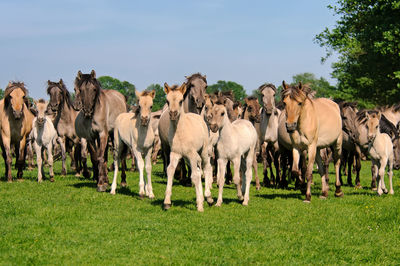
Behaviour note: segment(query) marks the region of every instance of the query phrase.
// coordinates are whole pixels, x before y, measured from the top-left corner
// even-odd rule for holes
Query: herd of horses
[[[174,177],[183,182],[191,181],[195,188],[197,209],[203,212],[203,203],[213,204],[211,189],[214,182],[218,183],[218,195],[216,206],[222,206],[224,183],[234,182],[238,199],[246,206],[249,201],[249,191],[254,169],[256,189],[260,189],[261,185],[287,188],[289,176],[305,195],[305,202],[310,202],[313,169],[315,161],[322,180],[321,198],[327,198],[329,189],[328,171],[330,160],[335,164],[335,197],[342,197],[342,172],[347,173],[347,184],[353,187],[352,172],[356,172],[355,186],[360,187],[361,158],[369,155],[372,162],[371,171],[372,175],[371,188],[379,193],[394,193],[392,184],[393,168],[400,169],[400,105],[380,107],[373,110],[357,110],[357,103],[315,97],[315,92],[306,84],[290,85],[282,81],[281,102],[275,102],[277,90],[273,84],[263,84],[258,89],[261,100],[261,106],[257,97],[247,97],[243,104],[235,101],[232,92],[206,93],[208,79],[199,73],[188,76],[183,84],[170,86],[165,82],[166,103],[162,110],[152,113],[152,108],[155,91],[136,92],[137,106],[128,107],[125,96],[114,90],[103,90],[93,69],[90,74],[77,73],[74,84],[75,96],[73,101],[62,79],[58,82],[48,81],[47,91],[50,101],[41,99],[30,105],[27,90],[23,82],[10,82],[0,103],[0,142],[5,163],[5,174],[8,181],[12,182],[12,154],[16,157],[17,178],[22,178],[27,152],[34,149],[38,168],[38,183],[44,179],[43,161],[47,153],[50,181],[54,181],[53,161],[53,150],[59,146],[62,160],[62,175],[66,175],[66,157],[69,152],[77,174],[89,178],[91,174],[87,166],[88,152],[92,162],[93,178],[97,183],[97,191],[102,192],[108,190],[108,148],[112,147],[114,162],[112,166],[114,173],[110,194],[116,194],[118,172],[121,168],[121,186],[126,186],[127,155],[131,153],[139,173],[139,196],[154,198],[151,179],[152,163],[161,150],[167,182],[163,209],[170,209],[173,181]],[[259,159],[264,163],[263,182],[259,179],[257,167]],[[389,192],[385,185],[384,176],[388,166]],[[234,168],[232,175],[230,162]],[[204,177],[204,194],[202,181]]]

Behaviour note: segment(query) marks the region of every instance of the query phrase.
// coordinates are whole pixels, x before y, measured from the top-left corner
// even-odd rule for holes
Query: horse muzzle
[[[218,126],[216,124],[212,124],[211,123],[210,128],[213,133],[216,133],[218,130]]]
[[[286,121],[286,128],[288,133],[293,133],[297,128],[297,122],[291,123],[287,123]]]
[[[150,118],[148,117],[141,117],[141,125],[144,126],[148,126],[149,124]]]
[[[170,119],[174,121],[178,120],[179,116],[178,111],[171,111],[169,112],[170,118]]]
[[[265,108],[265,112],[267,115],[271,115],[273,111],[273,110],[272,106],[271,108],[266,107],[268,108]]]
[[[23,114],[23,112],[21,111],[17,111],[13,110],[13,112],[14,118],[18,120],[21,119],[21,118]]]

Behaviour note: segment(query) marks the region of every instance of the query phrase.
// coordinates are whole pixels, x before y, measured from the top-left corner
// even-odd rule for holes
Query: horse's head
[[[246,106],[245,107],[245,111],[247,114],[249,120],[252,121],[259,123],[261,119],[260,110],[260,106],[256,97],[251,97],[253,96],[245,98],[245,102]]]
[[[206,75],[203,76],[199,73],[197,73],[185,78],[187,78],[187,90],[186,94],[189,94],[185,97],[188,97],[191,102],[195,104],[196,108],[198,114],[200,114],[203,107],[205,103],[205,97],[207,85]]]
[[[39,99],[38,101],[34,101],[35,105],[36,105],[37,113],[36,118],[37,116],[37,122],[39,125],[43,125],[45,121],[47,106],[48,108],[48,102],[43,99]]]
[[[209,119],[211,119],[211,110],[213,106],[213,103],[209,94],[205,94],[205,101],[203,109],[204,109],[204,113],[203,115],[207,123],[208,121],[209,123]]]
[[[225,117],[227,117],[227,111],[225,107],[222,103],[218,102],[212,107],[211,113],[210,126],[211,131],[215,133],[223,126]]]
[[[272,84],[263,84],[258,89],[262,97],[262,101],[263,107],[267,115],[273,114],[272,113],[275,108],[275,101],[276,87]]]
[[[140,115],[140,119],[142,127],[143,126],[148,126],[150,121],[151,113],[153,102],[153,100],[155,96],[155,89],[150,92],[145,91],[141,92],[135,91],[136,96],[138,100],[138,107],[136,111],[136,113]]]
[[[4,94],[4,98],[5,104],[6,107],[11,106],[13,115],[16,120],[21,119],[23,116],[23,110],[25,105],[27,93],[27,89],[25,87],[24,83],[20,82],[10,82],[5,90]]]
[[[90,74],[83,74],[79,70],[75,82],[75,109],[82,110],[85,117],[90,118],[93,116],[96,104],[98,100],[101,90],[101,86],[99,82],[96,78],[96,74],[93,69]]]
[[[359,132],[357,129],[356,121],[357,117],[357,112],[356,107],[357,103],[353,102],[343,102],[339,104],[341,112],[342,124],[343,131],[345,131],[353,141],[356,141],[359,137]]]
[[[366,119],[367,137],[369,142],[373,142],[376,136],[379,132],[379,124],[381,117],[381,113],[378,111],[370,111],[372,112],[367,112],[366,115],[367,121]]]
[[[166,95],[167,93],[166,101],[168,105],[170,118],[173,122],[178,120],[180,115],[183,110],[183,95],[185,94],[186,90],[186,83],[184,83],[180,86],[176,85],[171,86],[171,87],[166,83],[164,83],[164,88]]]
[[[62,79],[61,78],[59,82],[53,82],[49,80],[48,81],[47,93],[50,97],[49,103],[48,104],[49,110],[53,112],[57,112],[62,105],[64,99],[63,88],[65,88],[65,84],[64,84]]]
[[[289,133],[294,132],[297,128],[298,121],[303,106],[308,97],[307,98],[307,93],[303,89],[302,83],[300,81],[298,86],[287,85],[284,80],[282,83],[283,89],[281,98],[284,104],[286,113],[286,128]]]
[[[242,117],[243,109],[241,102],[237,101],[236,101],[233,106],[233,114],[234,120],[239,119]]]

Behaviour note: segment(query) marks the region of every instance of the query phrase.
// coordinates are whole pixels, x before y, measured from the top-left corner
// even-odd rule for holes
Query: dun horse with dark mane
[[[114,127],[117,116],[122,113],[127,112],[125,97],[117,91],[113,90],[102,90],[100,83],[96,78],[96,74],[93,69],[90,74],[83,74],[79,70],[75,82],[76,103],[81,109],[75,121],[75,129],[78,136],[87,140],[90,153],[93,164],[94,179],[97,179],[97,191],[104,192],[107,188],[108,184],[107,169],[107,148],[109,134],[113,132]]]
[[[26,140],[32,129],[32,123],[34,116],[27,107],[28,102],[27,97],[28,92],[23,82],[10,82],[5,90],[4,97],[0,102],[1,135],[1,141],[2,153],[5,163],[5,172],[8,182],[12,182],[11,167],[12,162],[11,149],[11,145],[14,145],[17,159],[16,164],[17,170],[18,168],[17,178],[22,178],[24,165],[25,165]]]

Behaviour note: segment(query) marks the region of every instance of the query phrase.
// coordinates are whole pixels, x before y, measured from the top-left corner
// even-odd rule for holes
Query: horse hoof
[[[355,186],[355,189],[362,189],[362,186],[359,184]]]
[[[211,206],[213,205],[213,201],[214,202],[212,197],[208,197],[207,200],[208,205]]]
[[[223,202],[218,202],[214,205],[217,207],[221,207],[222,203]]]
[[[54,182],[55,181],[54,177],[50,177],[50,182]]]
[[[372,187],[372,191],[377,191],[377,188],[376,187]]]
[[[343,197],[344,195],[343,191],[338,191],[340,192],[335,192],[335,197]]]
[[[383,192],[384,194],[388,194],[388,190],[386,188]]]
[[[75,177],[80,177],[80,173],[77,172],[75,175]]]
[[[121,187],[126,187],[127,185],[127,183],[125,182],[121,182]]]
[[[84,178],[89,179],[91,175],[90,172],[83,172],[83,174]]]
[[[170,209],[171,208],[171,204],[164,204],[163,209],[166,210]]]
[[[326,200],[328,198],[326,196],[322,195],[320,195],[319,198],[323,200]]]
[[[66,176],[66,170],[62,170],[61,174],[62,176]]]
[[[243,201],[244,199],[244,197],[242,196],[238,196],[239,201]]]
[[[244,206],[248,206],[248,202],[247,201],[243,201],[242,204]]]
[[[155,196],[153,194],[148,196],[150,200],[154,200],[155,198]]]
[[[306,199],[306,200],[303,201],[303,203],[311,203],[311,201]]]
[[[107,184],[103,184],[105,185],[99,185],[97,188],[97,192],[105,192],[107,188]]]
[[[203,207],[199,207],[197,208],[198,212],[204,212],[204,208]]]
[[[111,190],[110,193],[110,194],[115,195],[116,194],[115,190]]]
[[[142,201],[145,197],[145,195],[143,194],[139,194],[139,197]]]
[[[259,184],[257,187],[256,185],[256,189],[258,192],[261,188],[261,186]]]

